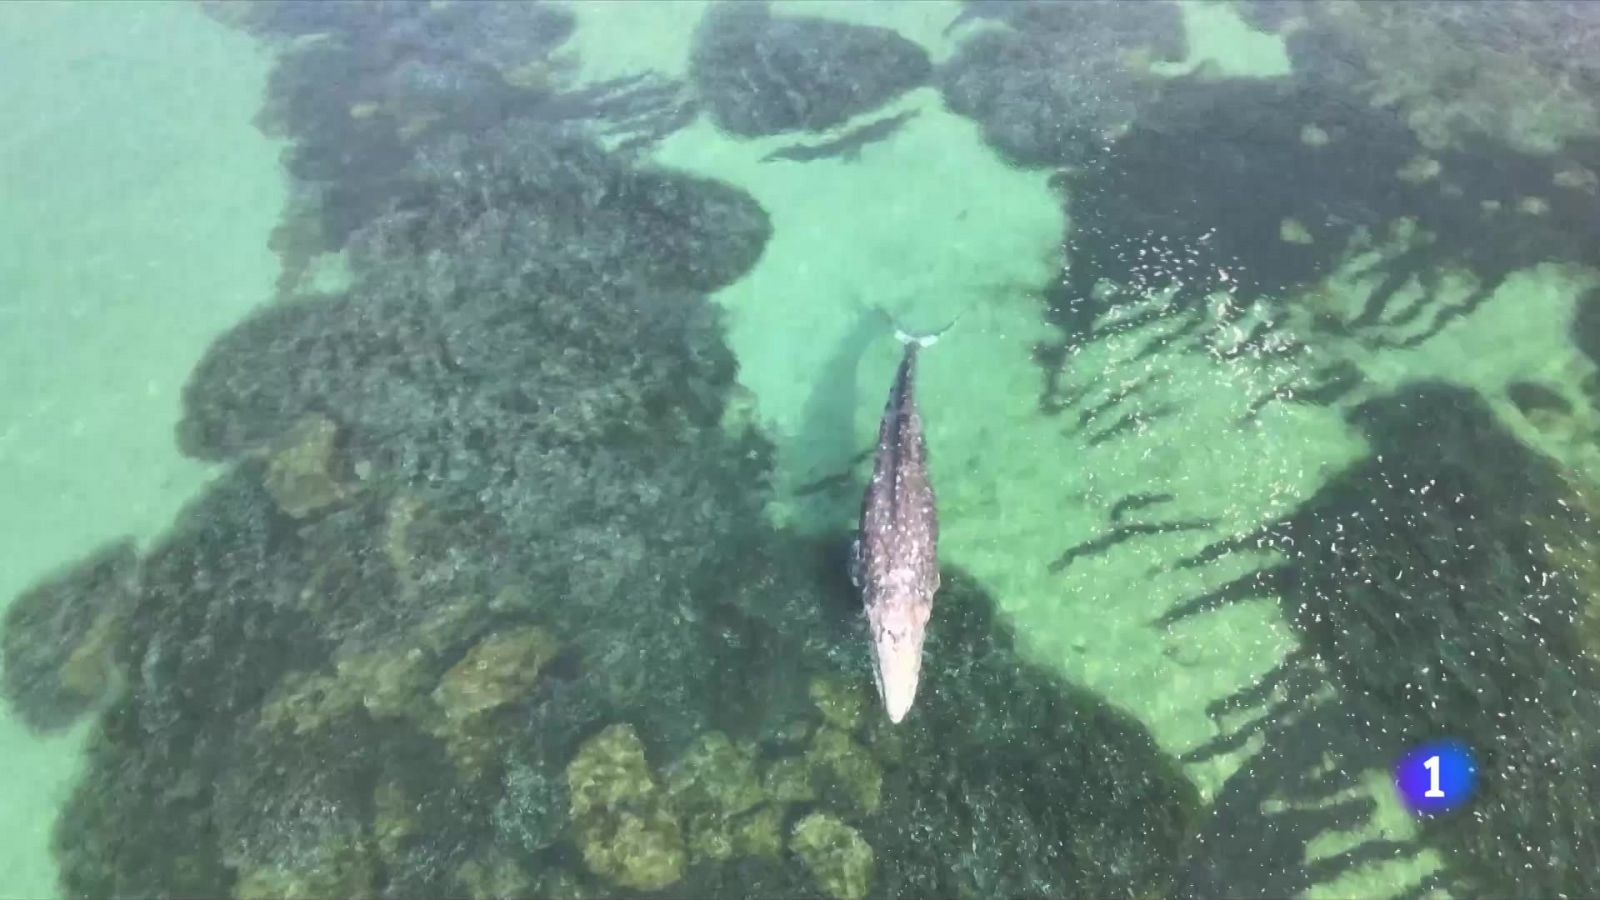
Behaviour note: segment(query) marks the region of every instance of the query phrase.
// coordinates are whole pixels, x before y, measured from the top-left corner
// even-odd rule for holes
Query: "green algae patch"
[[[263,704],[259,718],[264,726],[300,735],[336,726],[342,718],[362,709],[374,718],[403,720],[444,742],[448,754],[464,776],[474,779],[487,773],[500,752],[505,734],[494,712],[527,697],[537,685],[540,672],[560,650],[560,644],[544,627],[524,626],[489,635],[471,647],[459,661],[440,676],[439,645],[459,638],[473,611],[482,611],[481,601],[446,602],[413,633],[382,647],[340,654],[332,672],[297,672],[288,674]]]
[[[335,504],[345,496],[346,490],[337,476],[336,442],[338,437],[336,425],[325,416],[306,416],[284,436],[279,446],[268,458],[264,478],[264,485],[279,507],[292,518],[301,518]]]
[[[790,847],[808,869],[820,890],[834,900],[859,900],[867,896],[871,886],[874,868],[874,854],[871,847],[854,828],[827,814],[813,813],[796,823],[791,836]]]
[[[816,790],[811,779],[809,761],[804,757],[790,757],[775,759],[766,769],[762,777],[763,790],[776,803],[795,803],[812,801],[816,796]]]
[[[556,656],[560,646],[557,640],[543,628],[528,626],[492,635],[473,647],[462,660],[446,672],[432,696],[448,719],[458,721],[478,716],[525,696],[533,689],[543,668]]]
[[[737,745],[721,732],[711,732],[700,737],[666,773],[667,790],[681,810],[690,811],[711,810],[724,815],[736,815],[762,803],[764,796],[756,773],[754,747]]]
[[[540,669],[555,650],[554,640],[542,628],[526,627],[491,636],[478,643],[457,665],[440,677],[442,650],[459,641],[485,609],[482,600],[458,599],[440,602],[413,631],[384,643],[337,653],[331,671],[294,671],[285,676],[262,704],[260,718],[263,725],[301,735],[319,730],[360,709],[376,719],[407,719],[421,730],[442,738],[484,713],[531,690]]]
[[[867,749],[843,732],[833,728],[823,727],[816,732],[805,757],[812,774],[813,783],[817,784],[823,797],[863,813],[870,814],[877,811],[882,801],[883,769]]]
[[[666,771],[666,789],[676,810],[685,817],[690,853],[696,859],[724,860],[745,855],[774,855],[780,842],[776,809],[755,810],[768,799],[757,772],[755,747],[736,744],[721,732],[710,732],[697,739],[687,752]]]
[[[734,856],[776,858],[781,855],[783,843],[782,837],[783,809],[775,805],[766,805],[731,823],[731,843]]]
[[[819,678],[812,681],[809,688],[809,695],[824,721],[830,726],[846,732],[854,732],[860,727],[868,698],[860,685],[850,683],[838,678]]]
[[[685,840],[678,822],[649,769],[640,740],[630,725],[621,724],[610,726],[583,744],[567,768],[572,817],[585,863],[593,873],[620,886],[653,891],[670,885],[682,879],[686,858]]]
[[[527,873],[514,861],[492,853],[485,858],[469,860],[456,872],[456,881],[472,900],[493,900],[499,898],[535,896],[534,883]]]

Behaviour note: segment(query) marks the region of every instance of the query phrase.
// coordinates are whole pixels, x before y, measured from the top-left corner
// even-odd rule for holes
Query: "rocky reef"
[[[0,690],[12,710],[29,727],[41,732],[52,732],[70,725],[111,693],[115,686],[111,643],[118,624],[137,590],[137,556],[132,541],[117,541],[98,550],[17,597],[6,610],[0,649],[3,654]]]
[[[643,746],[631,726],[612,725],[582,745],[567,769],[572,815],[584,859],[589,870],[615,884],[645,890],[659,889],[681,881],[686,855],[682,830],[646,763]]]
[[[1040,411],[1124,423],[1144,421],[1149,412],[1063,381],[1072,348],[1124,333],[1142,341],[1140,360],[1168,351],[1201,354],[1276,383],[1253,402],[1247,421],[1276,401],[1329,406],[1356,391],[1365,376],[1350,356],[1421,347],[1488,303],[1515,272],[1546,264],[1600,264],[1600,206],[1595,205],[1593,172],[1600,171],[1600,140],[1574,134],[1546,148],[1531,148],[1491,128],[1461,140],[1433,140],[1368,81],[1345,72],[1378,45],[1348,33],[1348,18],[1391,16],[1409,22],[1433,22],[1448,14],[1426,3],[1391,6],[1356,3],[1251,7],[1289,37],[1295,69],[1286,75],[1256,78],[1224,77],[1203,70],[1148,82],[1122,107],[1123,125],[1096,142],[1093,160],[1012,154],[1019,162],[1049,166],[1069,224],[1061,240],[1066,261],[1060,279],[1042,289],[1049,319],[1061,337],[1038,347],[1036,358],[1044,372]],[[1488,55],[1489,36],[1461,34],[1443,52],[1474,60]],[[1021,104],[1016,115],[1027,128],[1049,128],[1069,119]],[[976,32],[968,41],[1027,41],[1026,35],[1005,29]],[[1091,433],[1096,443],[1119,434],[1109,427]],[[1349,46],[1314,43],[1345,34]],[[1000,76],[1006,65],[994,59],[984,64]],[[993,15],[1022,15],[1003,3]],[[1404,79],[1398,61],[1389,74]]]
[[[1294,69],[1284,76],[1236,79],[1201,69],[1172,78],[1143,78],[1138,63],[1164,54],[1113,28],[1118,16],[1159,15],[1163,4],[1018,4],[972,2],[952,30],[972,29],[940,75],[949,108],[977,119],[994,148],[1016,164],[1050,169],[1067,221],[1062,278],[1040,290],[1060,339],[1035,348],[1044,375],[1039,407],[1091,447],[1168,413],[1140,393],[1161,378],[1159,361],[1190,353],[1234,377],[1272,382],[1238,426],[1275,402],[1342,408],[1370,450],[1282,519],[1188,559],[1181,568],[1235,572],[1151,624],[1161,629],[1248,599],[1275,598],[1299,642],[1280,667],[1208,710],[1227,733],[1185,758],[1196,764],[1247,752],[1251,761],[1223,784],[1194,835],[1178,893],[1193,896],[1297,896],[1366,863],[1414,863],[1437,851],[1447,862],[1419,893],[1589,895],[1599,839],[1588,813],[1596,785],[1596,604],[1594,487],[1517,438],[1485,397],[1459,384],[1417,382],[1375,393],[1363,365],[1391,350],[1449,346],[1448,331],[1532,266],[1600,266],[1600,208],[1592,201],[1600,148],[1592,133],[1587,61],[1552,51],[1595,39],[1574,4],[1473,4],[1241,3],[1256,25],[1285,35]],[[1479,749],[1488,785],[1467,812],[1423,821],[1419,843],[1381,833],[1337,851],[1312,852],[1331,833],[1363,830],[1374,811],[1369,780],[1418,740],[1455,734]],[[1117,522],[1117,513],[1174,499],[1154,493],[1128,495],[1114,507],[1111,533],[1064,552],[1059,568],[1135,535],[1206,529],[1206,521]],[[1532,421],[1584,418],[1575,396],[1531,377],[1513,382],[1504,397]],[[1053,16],[1082,18],[1083,54],[1043,75],[1005,76],[1057,51],[1043,44]],[[1097,370],[1073,384],[1072,355],[1113,339],[1132,344],[1127,380]],[[1583,300],[1572,333],[1583,354],[1600,359],[1600,302]],[[1102,66],[1078,81],[1105,89],[1069,110],[1072,81],[1051,88],[1052,74],[1090,65]],[[1282,561],[1258,570],[1243,562],[1266,548]],[[1592,426],[1569,425],[1580,442],[1593,443]],[[1591,375],[1581,388],[1593,404],[1600,393]]]
[[[620,150],[643,149],[693,119],[693,104],[677,82],[653,76],[579,86],[572,84],[573,60],[563,46],[575,28],[571,11],[547,2],[424,3],[324,3],[302,0],[246,5],[207,0],[202,5],[212,16],[270,42],[281,52],[258,123],[269,133],[291,139],[284,163],[291,174],[291,210],[272,238],[283,264],[279,287],[286,295],[314,291],[316,258],[342,250],[350,235],[387,210],[405,184],[418,147],[453,135],[470,135],[511,118],[532,117],[546,123],[579,122]]]
[[[822,893],[833,900],[860,900],[868,895],[872,879],[874,858],[872,849],[855,829],[824,813],[814,813],[795,823],[791,846],[810,872]]]
[[[951,27],[966,31],[974,21],[995,22],[1003,27],[977,28],[963,38],[957,53],[939,69],[939,82],[949,109],[980,121],[986,140],[1007,159],[1022,165],[1078,166],[1100,160],[1113,140],[1133,123],[1142,104],[1154,97],[1159,81],[1147,70],[1153,61],[1182,59],[1188,48],[1177,4],[1161,2],[1129,3],[1110,0],[1064,3],[1000,2],[974,2]]]
[[[1302,340],[1353,335],[1375,345],[1412,346],[1430,338],[1448,323],[1478,307],[1514,270],[1549,261],[1591,262],[1600,225],[1590,194],[1562,183],[1561,171],[1592,168],[1598,160],[1584,147],[1556,158],[1538,157],[1483,140],[1459,149],[1429,151],[1403,123],[1336,86],[1296,79],[1172,79],[1142,111],[1130,130],[1112,143],[1102,167],[1062,175],[1059,181],[1075,222],[1065,240],[1071,259],[1066,281],[1051,302],[1056,320],[1077,333],[1118,301],[1176,290],[1180,307],[1189,311],[1211,293],[1226,290],[1241,309],[1260,298],[1282,316],[1302,292],[1354,254],[1370,255],[1373,290],[1360,307],[1300,323],[1296,334]],[[1464,298],[1449,297],[1439,281],[1451,269],[1470,274],[1477,282]],[[1538,203],[1525,202],[1531,185],[1541,188]],[[1422,293],[1421,301],[1407,302],[1413,288]]]
[[[1486,139],[1536,154],[1548,154],[1570,141],[1600,135],[1600,108],[1595,99],[1600,83],[1600,36],[1583,0],[1515,0],[1489,5],[1432,0],[1399,4],[1328,4],[1295,0],[1249,0],[1238,7],[1255,26],[1283,35],[1297,72],[1304,77],[1344,86],[1368,105],[1392,111],[1433,151]]]
[[[925,704],[899,729],[877,716],[852,593],[828,546],[771,528],[764,519],[770,448],[730,411],[735,368],[709,293],[745,275],[773,235],[767,212],[738,188],[642,163],[632,142],[673,126],[668,97],[643,84],[578,89],[564,82],[556,52],[571,27],[566,11],[541,4],[281,4],[212,11],[284,46],[263,123],[289,138],[288,166],[303,200],[285,213],[283,295],[217,339],[187,382],[179,445],[222,471],[145,553],[120,544],[43,583],[14,605],[4,644],[7,699],[42,729],[99,708],[84,773],[55,827],[62,890],[73,896],[872,897],[1163,894],[1176,882],[1184,838],[1198,811],[1193,789],[1134,719],[1021,659],[987,597],[959,571],[947,571]],[[814,98],[756,96],[755,128],[815,128],[880,103],[928,77],[922,51],[891,33],[736,8],[709,18],[700,41],[742,44],[719,73],[701,56],[695,85],[710,97],[753,59],[820,86]],[[348,261],[347,287],[305,292],[294,269],[335,250]]]
[[[773,14],[765,2],[741,2],[713,5],[699,25],[691,60],[691,76],[696,92],[719,128],[739,136],[759,136],[794,130],[821,131],[876,107],[927,81],[933,70],[923,47],[887,28],[849,24],[821,18]]]
[[[736,744],[722,732],[709,732],[695,741],[681,758],[673,763],[667,774],[667,790],[676,808],[688,824],[690,850],[697,859],[720,860],[750,856],[776,857],[782,849],[778,829],[781,819],[781,802],[772,803],[757,774],[758,747],[750,743]]]
[[[168,585],[160,600],[215,619],[239,601],[258,608],[253,617],[211,630],[193,617],[120,628],[127,688],[97,726],[88,770],[57,826],[64,887],[76,894],[183,892],[235,896],[587,896],[627,888],[670,896],[927,896],[930,891],[1043,891],[1087,898],[1128,877],[1158,893],[1174,879],[1183,836],[1196,811],[1191,788],[1130,719],[1019,660],[983,596],[955,572],[947,601],[951,628],[935,651],[952,667],[919,719],[897,730],[872,714],[855,637],[833,639],[817,580],[789,585],[791,623],[810,617],[810,633],[780,634],[770,621],[746,620],[771,648],[813,673],[793,694],[747,697],[737,708],[762,714],[718,719],[709,699],[684,691],[707,669],[760,676],[765,657],[707,656],[684,671],[660,668],[642,690],[649,699],[684,695],[701,707],[650,717],[609,689],[577,631],[558,644],[554,626],[531,624],[526,606],[499,599],[480,603],[413,599],[427,614],[340,631],[322,609],[319,564],[300,555],[326,549],[335,560],[353,548],[301,537],[263,489],[236,493],[264,470],[245,464],[186,516],[200,516],[220,500],[250,503],[282,532],[283,567],[259,583],[284,603],[242,593],[174,595]],[[224,679],[212,663],[227,654],[246,658],[252,667]],[[219,540],[214,530],[180,529],[170,541]],[[229,584],[203,555],[191,556],[201,577]],[[145,817],[163,824],[133,841],[121,835]],[[456,548],[465,565],[494,565],[468,544]],[[386,518],[369,515],[374,544],[389,540]],[[1042,730],[1055,736],[1042,756],[1027,739]],[[635,639],[609,625],[609,640]],[[960,854],[978,842],[994,853]]]

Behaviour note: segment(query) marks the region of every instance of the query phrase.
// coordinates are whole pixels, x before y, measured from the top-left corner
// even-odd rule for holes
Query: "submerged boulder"
[[[657,890],[681,880],[686,854],[681,828],[665,793],[658,786],[646,762],[642,744],[630,725],[613,725],[585,743],[566,769],[572,816],[586,865],[595,873],[621,886],[644,890]]]
[[[0,688],[18,719],[39,732],[54,732],[71,724],[109,694],[115,684],[112,655],[115,633],[137,589],[138,560],[132,540],[121,540],[100,549],[21,594],[6,610],[0,648],[3,652],[3,672],[0,676]]]
[[[724,733],[713,731],[696,740],[686,754],[667,768],[666,789],[687,826],[690,854],[695,859],[726,860],[737,856],[758,855],[776,856],[781,846],[780,834],[781,808],[764,805],[768,799],[756,771],[756,747],[734,744]]]
[[[751,137],[793,130],[824,130],[877,107],[929,79],[932,67],[923,48],[890,29],[831,21],[821,18],[774,15],[764,2],[721,3],[708,11],[696,35],[691,61],[691,79],[719,128],[737,135]]]
[[[831,900],[864,900],[871,889],[874,859],[873,851],[857,830],[829,815],[814,813],[798,821],[793,828],[790,846],[812,874],[818,888]]]
[[[312,415],[303,419],[289,430],[268,458],[265,476],[265,486],[282,511],[293,518],[302,518],[336,503],[346,495],[347,488],[341,484],[336,455],[337,427],[325,417]]]
[[[571,443],[617,428],[651,429],[667,417],[709,422],[720,416],[720,389],[732,380],[732,361],[718,344],[714,313],[697,292],[721,288],[754,266],[772,230],[766,214],[749,196],[723,184],[659,171],[632,169],[582,137],[524,120],[475,141],[449,140],[424,156],[406,203],[362,232],[351,258],[358,284],[348,295],[277,304],[254,315],[215,343],[189,379],[179,437],[186,452],[204,458],[229,458],[277,439],[305,416],[317,414],[333,420],[353,464],[371,460],[377,441],[391,453],[411,443],[406,473],[450,479],[448,468],[472,442],[508,452],[516,446],[465,438],[543,427],[550,436]],[[414,441],[445,427],[442,452],[421,453]]]
[[[558,652],[560,646],[547,631],[534,625],[492,635],[473,647],[462,660],[445,673],[432,696],[447,719],[456,722],[473,718],[518,699],[530,692],[537,682],[540,672]]]
[[[1159,83],[1143,69],[1156,58],[1180,58],[1187,49],[1177,4],[1097,0],[1065,3],[987,3],[971,7],[971,14],[1004,22],[1004,27],[982,29],[965,38],[956,54],[940,68],[939,81],[950,110],[981,122],[986,140],[1005,158],[1020,165],[1072,167],[1103,157],[1108,144],[1134,121],[1141,107],[1154,97]]]
[[[275,897],[374,897],[377,890],[378,865],[369,817],[371,755],[362,748],[369,735],[349,728],[349,719],[344,728],[289,738],[264,729],[240,742],[239,751],[216,787],[215,812],[223,860],[238,873],[233,895],[241,900],[268,900]]]
[[[233,881],[218,844],[207,772],[184,750],[195,741],[193,731],[151,731],[141,718],[137,703],[126,696],[108,709],[89,733],[82,772],[62,806],[52,831],[51,844],[62,895],[80,897],[225,897]]]

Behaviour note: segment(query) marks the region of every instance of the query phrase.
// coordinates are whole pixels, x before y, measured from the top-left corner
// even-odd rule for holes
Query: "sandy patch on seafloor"
[[[261,104],[268,61],[254,40],[206,19],[195,5],[171,3],[0,3],[0,76],[6,86],[7,129],[0,143],[0,378],[0,603],[7,603],[42,575],[118,535],[154,536],[167,526],[178,507],[205,482],[209,469],[179,455],[173,438],[182,383],[211,339],[270,294],[278,263],[266,243],[284,200],[277,148],[250,125]],[[58,892],[48,841],[57,810],[72,785],[82,730],[41,741],[8,716],[0,717],[0,896],[46,897]]]

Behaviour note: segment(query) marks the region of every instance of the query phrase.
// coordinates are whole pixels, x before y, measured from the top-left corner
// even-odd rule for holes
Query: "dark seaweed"
[[[182,444],[192,454],[213,458],[259,445],[308,412],[323,411],[350,430],[359,455],[367,438],[426,431],[444,415],[456,419],[453,453],[393,461],[410,476],[448,482],[455,455],[473,453],[468,438],[476,431],[543,428],[556,440],[580,439],[600,428],[650,429],[672,427],[669,420],[710,421],[717,415],[716,394],[696,385],[726,384],[733,363],[719,347],[683,357],[647,354],[647,349],[713,338],[710,308],[686,290],[709,290],[727,283],[754,264],[770,232],[767,216],[750,198],[721,184],[624,168],[588,142],[528,124],[507,127],[475,148],[452,140],[418,169],[433,180],[361,235],[354,265],[371,276],[350,296],[271,306],[223,338],[199,366],[187,391]],[[583,403],[594,408],[582,419],[542,391],[572,392],[583,379],[591,382]],[[636,376],[646,392],[605,390],[601,384]],[[451,255],[447,273],[417,262],[443,250]],[[634,403],[636,415],[612,416],[601,410]]]
[[[888,776],[883,830],[873,832],[872,843],[895,846],[897,857],[889,874],[887,896],[1100,897],[1170,892],[1187,847],[1197,801],[1192,789],[1133,718],[1034,666],[1018,667],[1013,635],[970,581],[948,572],[927,653],[941,665],[927,697],[921,699],[906,738],[908,761]],[[1083,777],[1094,771],[1122,773],[1114,781]]]
[[[293,139],[285,161],[293,182],[294,211],[275,232],[273,245],[285,262],[279,289],[294,294],[312,257],[343,248],[350,235],[385,213],[396,196],[415,184],[413,165],[419,150],[453,135],[474,135],[514,117],[548,123],[575,123],[614,140],[620,149],[639,151],[688,123],[695,111],[677,83],[652,75],[575,88],[568,87],[567,65],[553,55],[570,36],[574,23],[569,10],[531,0],[522,2],[427,3],[303,2],[211,5],[214,14],[264,36],[296,38],[272,73],[267,104],[257,121],[266,131]]]
[[[28,727],[39,732],[53,732],[67,727],[87,712],[112,690],[109,636],[115,633],[114,620],[126,614],[128,605],[137,590],[137,558],[132,540],[122,540],[103,547],[20,595],[6,609],[0,651],[4,653],[0,689],[11,708]]]
[[[1600,36],[1589,0],[1505,0],[1492,4],[1462,3],[1455,0],[1418,0],[1404,4],[1402,16],[1437,28],[1443,42],[1481,49],[1497,54],[1512,55],[1539,68],[1552,82],[1567,81],[1586,90],[1600,84],[1600,53]],[[1296,26],[1285,35],[1298,70],[1316,69],[1325,76],[1349,79],[1359,77],[1371,64],[1356,42],[1322,27],[1320,3],[1315,0],[1243,0],[1237,7],[1248,22],[1265,31],[1282,33],[1292,21]],[[1423,57],[1434,48],[1417,47]]]
[[[1055,560],[1050,563],[1049,570],[1054,573],[1065,569],[1080,558],[1102,554],[1127,541],[1137,537],[1205,530],[1211,527],[1210,523],[1197,521],[1134,523],[1116,524],[1104,535],[1081,543],[1067,549]]]
[[[941,67],[939,79],[948,108],[982,123],[985,139],[1008,160],[1029,166],[1073,166],[1099,159],[1118,130],[1129,124],[1154,94],[1155,82],[1133,70],[1127,55],[1141,49],[1158,58],[1181,58],[1187,49],[1177,5],[1165,3],[1126,3],[1110,0],[1086,2],[1058,3],[993,2],[969,5],[966,14],[997,19],[1009,27],[980,31],[966,38],[955,56]]]
[[[1383,766],[1411,742],[1446,734],[1466,739],[1479,755],[1485,782],[1470,812],[1424,822],[1422,840],[1445,853],[1449,864],[1441,881],[1470,894],[1593,895],[1600,834],[1591,815],[1600,750],[1590,725],[1600,713],[1600,676],[1576,629],[1593,579],[1551,547],[1575,542],[1582,559],[1599,533],[1556,465],[1511,437],[1478,395],[1445,384],[1418,384],[1357,407],[1351,418],[1372,444],[1371,456],[1342,473],[1284,520],[1200,555],[1196,563],[1259,543],[1283,549],[1288,561],[1176,608],[1162,620],[1166,624],[1236,600],[1275,594],[1306,649],[1283,677],[1307,681],[1310,688],[1285,698],[1255,726],[1287,755],[1317,721],[1315,744],[1342,762],[1329,781],[1308,784],[1305,763],[1269,756],[1258,771],[1241,770],[1229,790],[1310,799],[1336,796],[1364,768]],[[1226,875],[1272,896],[1287,888],[1275,878],[1298,877],[1299,855],[1253,861],[1253,874]],[[1339,687],[1339,700],[1326,703],[1311,696],[1326,679]],[[1225,751],[1247,735],[1237,735],[1199,755]]]
[[[233,879],[223,862],[211,813],[208,768],[192,768],[184,754],[169,752],[169,737],[186,738],[189,732],[165,731],[141,718],[135,700],[124,700],[103,714],[88,742],[82,776],[62,808],[54,827],[52,844],[64,895],[79,897],[215,897],[227,895]]]
[[[764,2],[727,2],[711,8],[699,27],[691,59],[691,78],[700,97],[720,129],[742,136],[758,136],[794,130],[824,130],[879,106],[929,79],[932,67],[923,48],[889,29],[841,23],[818,18],[773,15]]]
[[[1061,280],[1047,289],[1048,318],[1062,331],[1059,351],[1045,347],[1037,357],[1046,368],[1042,409],[1072,405],[1073,390],[1048,368],[1065,363],[1067,347],[1110,333],[1165,321],[1138,356],[1186,349],[1218,357],[1282,358],[1300,365],[1302,354],[1352,339],[1374,348],[1418,346],[1485,303],[1513,272],[1545,262],[1593,263],[1600,243],[1600,210],[1582,190],[1550,188],[1562,168],[1590,158],[1594,148],[1576,145],[1562,158],[1535,157],[1485,140],[1429,155],[1403,120],[1333,82],[1309,76],[1305,79],[1173,79],[1096,164],[1056,175],[1072,225],[1064,240],[1070,264]],[[1373,284],[1359,310],[1305,314],[1290,327],[1292,304],[1350,258],[1352,241],[1381,242],[1398,228],[1421,235],[1403,250],[1378,257],[1362,272]],[[1305,373],[1307,383],[1281,384],[1256,399],[1247,418],[1279,398],[1326,405],[1349,393],[1361,375],[1336,361]],[[1218,338],[1252,306],[1265,312],[1242,341],[1222,345]],[[1175,292],[1169,304],[1108,320],[1107,313],[1170,288]],[[1404,168],[1434,157],[1445,174],[1422,182],[1399,177]],[[1440,290],[1452,268],[1474,279],[1465,297]],[[1534,190],[1545,191],[1537,212],[1516,209],[1517,199]],[[1231,297],[1225,308],[1207,304],[1218,291]]]
[[[1370,227],[1404,213],[1407,206],[1402,183],[1393,175],[1419,149],[1401,121],[1351,105],[1348,100],[1269,81],[1180,81],[1170,84],[1159,99],[1113,147],[1104,166],[1069,178],[1075,226],[1069,242],[1076,253],[1066,297],[1089,297],[1100,278],[1156,288],[1175,278],[1187,282],[1186,296],[1200,297],[1223,284],[1218,269],[1228,271],[1240,297],[1275,296],[1324,276],[1344,254],[1346,243],[1357,227]],[[1313,123],[1337,139],[1339,149],[1311,147],[1302,140],[1302,128]],[[1310,244],[1288,244],[1279,238],[1285,219],[1298,221],[1312,234]]]

